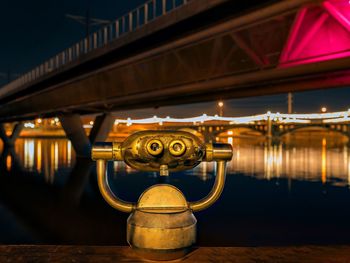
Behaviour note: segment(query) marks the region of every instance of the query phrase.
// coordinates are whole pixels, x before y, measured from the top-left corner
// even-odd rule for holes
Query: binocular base
[[[127,224],[127,240],[131,247],[140,252],[144,257],[152,259],[165,260],[180,258],[189,253],[196,240],[196,219],[192,212],[200,211],[209,207],[220,197],[225,183],[226,171],[226,162],[232,159],[232,148],[231,144],[205,143],[189,132],[166,130],[168,131],[142,131],[131,135],[123,142],[105,142],[95,144],[92,150],[92,157],[96,162],[99,189],[106,202],[119,211],[130,213]],[[105,162],[112,161],[123,161],[131,167],[141,171],[159,172],[160,176],[169,176],[169,172],[175,172],[187,170],[194,168],[202,161],[216,161],[216,174],[215,182],[210,192],[206,197],[194,202],[188,202],[181,191],[172,185],[164,184],[155,185],[147,189],[140,197],[137,203],[123,201],[114,195],[108,184],[108,175]]]
[[[191,210],[182,204],[187,204],[182,202],[183,194],[175,187],[168,185],[156,185],[145,191],[139,201],[140,207],[133,211],[129,217],[127,223],[127,240],[130,245],[138,254],[144,258],[155,260],[171,260],[183,257],[190,252],[192,247],[196,241],[196,225],[197,221]],[[157,193],[161,194],[156,198],[154,198]],[[154,202],[159,202],[157,206]],[[152,207],[147,206],[151,203]]]

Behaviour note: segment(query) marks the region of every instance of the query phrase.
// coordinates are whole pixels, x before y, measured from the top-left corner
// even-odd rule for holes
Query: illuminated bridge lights
[[[350,111],[349,110],[345,111],[337,112],[321,113],[299,114],[292,114],[274,113],[268,112],[264,114],[250,116],[236,117],[209,116],[205,114],[200,116],[187,118],[172,118],[168,116],[165,118],[155,116],[151,118],[139,119],[133,119],[129,118],[125,119],[116,119],[115,122],[116,125],[121,124],[125,124],[130,127],[133,124],[158,124],[162,125],[165,123],[191,123],[194,125],[201,123],[210,122],[216,121],[225,122],[232,125],[239,124],[252,124],[252,123],[270,120],[274,122],[290,124],[288,123],[297,123],[304,124],[311,123],[312,120],[316,120],[321,121],[325,123],[329,123],[350,122]]]

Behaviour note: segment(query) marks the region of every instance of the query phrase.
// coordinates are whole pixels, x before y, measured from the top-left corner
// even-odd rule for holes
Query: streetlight
[[[321,110],[322,113],[326,113],[327,112],[327,108],[326,107],[322,107]]]
[[[224,104],[223,101],[219,101],[217,105],[218,105],[219,109],[219,116],[222,117],[223,115],[223,108]]]

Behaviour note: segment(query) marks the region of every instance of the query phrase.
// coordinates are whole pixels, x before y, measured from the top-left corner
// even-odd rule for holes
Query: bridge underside
[[[85,114],[126,109],[150,107],[208,101],[212,100],[264,95],[324,88],[341,87],[350,84],[349,70],[350,30],[342,19],[348,19],[342,15],[337,16],[327,4],[339,11],[340,7],[332,1],[318,1],[296,0],[294,1],[283,1],[238,15],[226,13],[224,18],[201,26],[190,32],[178,29],[199,20],[180,21],[170,29],[132,42],[126,47],[118,47],[114,49],[107,47],[101,49],[88,60],[79,64],[73,64],[19,90],[10,92],[6,95],[0,95],[0,121],[9,121],[69,113]],[[336,35],[330,37],[333,44],[323,43],[322,49],[311,51],[325,33],[334,31]],[[154,38],[177,32],[167,40],[158,39],[155,46]],[[222,1],[222,7],[234,7],[231,1]],[[196,8],[200,1],[194,1],[185,8]],[[127,51],[127,57],[119,54]],[[176,11],[170,15],[177,16]],[[146,44],[142,48],[142,40]]]

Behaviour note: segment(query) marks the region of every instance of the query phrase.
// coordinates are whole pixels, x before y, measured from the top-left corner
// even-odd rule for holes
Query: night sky
[[[24,73],[60,51],[70,46],[84,37],[85,31],[84,26],[67,18],[65,14],[85,15],[89,6],[91,17],[102,19],[112,20],[145,2],[145,0],[101,0],[97,1],[89,0],[35,0],[31,1],[25,0],[6,0],[2,2],[0,13],[0,30],[1,34],[0,49],[0,72]],[[345,110],[350,108],[350,88],[323,90],[312,92],[294,93],[294,112],[319,112],[322,106],[326,106],[330,111]],[[287,111],[287,94],[280,95],[231,100],[225,101],[224,115],[244,115],[267,112],[267,110],[285,112]],[[217,114],[216,102],[191,105],[184,105],[176,107],[166,107],[155,109],[139,110],[128,112],[116,112],[115,115],[122,117],[146,117],[155,115],[180,117],[198,115],[203,113],[212,114]],[[7,80],[0,77],[0,85],[5,84]]]

